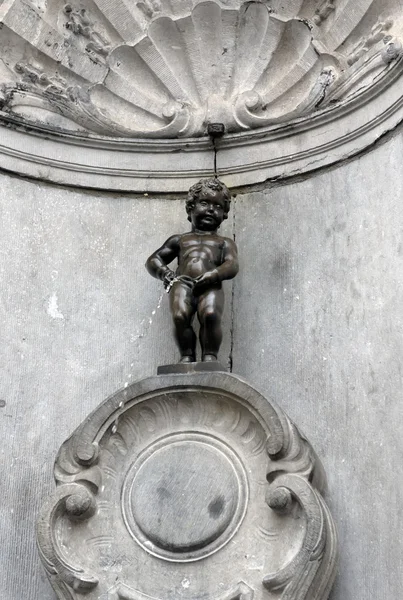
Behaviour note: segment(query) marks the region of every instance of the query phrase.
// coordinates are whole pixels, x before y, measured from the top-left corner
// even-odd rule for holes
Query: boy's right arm
[[[163,281],[165,284],[174,278],[175,274],[168,266],[179,254],[179,247],[180,235],[173,235],[165,241],[163,245],[152,254],[147,260],[145,265],[149,273],[153,276]]]

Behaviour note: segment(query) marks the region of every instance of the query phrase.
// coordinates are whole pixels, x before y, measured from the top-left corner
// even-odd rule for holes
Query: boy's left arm
[[[220,281],[234,278],[237,274],[239,270],[237,247],[234,241],[226,237],[223,252],[223,263],[215,269],[218,275]]]
[[[194,290],[198,293],[207,288],[216,284],[221,281],[235,277],[238,272],[239,268],[236,243],[226,237],[224,244],[223,253],[223,262],[213,270],[209,271],[197,278]]]

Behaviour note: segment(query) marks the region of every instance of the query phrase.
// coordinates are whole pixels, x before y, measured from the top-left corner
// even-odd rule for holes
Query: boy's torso
[[[182,235],[179,241],[180,250],[179,251],[177,275],[186,275],[190,277],[195,278],[213,269],[222,264],[223,260],[223,254],[225,243],[225,239],[218,235],[213,233],[205,233],[201,234],[193,232]]]

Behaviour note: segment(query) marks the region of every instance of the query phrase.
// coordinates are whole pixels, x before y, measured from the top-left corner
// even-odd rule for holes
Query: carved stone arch
[[[95,410],[62,446],[55,464],[56,492],[43,508],[38,524],[38,543],[44,566],[59,598],[63,600],[130,600],[165,599],[180,589],[180,596],[189,600],[205,597],[209,600],[326,600],[332,584],[336,566],[336,535],[332,519],[322,497],[325,484],[324,470],[311,446],[283,412],[240,378],[223,372],[162,375],[140,381],[110,397]]]
[[[5,0],[0,7],[0,120],[1,124],[0,167],[21,173],[62,183],[95,188],[159,192],[184,191],[200,177],[212,174],[211,142],[206,137],[207,122],[224,122],[227,133],[219,143],[219,172],[229,186],[238,186],[296,174],[338,161],[366,148],[403,119],[401,92],[403,17],[399,0],[390,0],[386,15],[381,0],[292,0],[286,3],[243,0],[147,0],[135,1],[75,0],[61,4],[57,0]]]

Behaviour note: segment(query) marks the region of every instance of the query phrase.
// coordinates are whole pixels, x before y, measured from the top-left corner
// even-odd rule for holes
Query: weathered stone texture
[[[396,598],[400,596],[403,553],[399,532],[403,516],[402,422],[403,294],[403,180],[401,166],[402,138],[398,138],[358,160],[306,181],[240,197],[236,201],[236,240],[240,250],[240,271],[235,286],[234,371],[252,381],[258,388],[272,395],[306,434],[323,461],[329,480],[328,500],[340,534],[340,572],[331,600],[356,600]]]
[[[187,230],[184,202],[146,198],[126,198],[116,195],[84,194],[51,186],[28,182],[3,175],[1,179],[0,204],[0,263],[2,286],[0,317],[2,327],[0,397],[6,404],[0,411],[0,442],[3,499],[0,504],[1,552],[0,595],[5,600],[14,600],[24,595],[31,600],[49,600],[54,597],[39,563],[35,545],[34,526],[38,510],[53,488],[53,463],[58,447],[88,413],[110,394],[126,384],[156,372],[157,365],[171,362],[179,356],[171,332],[171,319],[162,283],[150,278],[143,265],[148,255],[174,231]],[[222,361],[226,365],[230,344],[231,286],[227,286]],[[231,235],[232,221],[227,221],[223,229],[226,235]]]
[[[331,600],[382,600],[399,597],[403,555],[399,534],[403,501],[401,370],[403,351],[402,153],[403,139],[398,137],[354,162],[304,181],[238,196],[225,232],[229,236],[234,225],[242,266],[235,285],[232,369],[278,403],[305,432],[324,463],[329,482],[328,501],[340,533],[340,571]],[[2,540],[0,590],[4,600],[55,600],[34,547],[34,522],[40,506],[53,489],[52,464],[59,446],[91,410],[109,394],[127,383],[154,373],[158,364],[171,362],[176,355],[166,298],[158,308],[161,286],[147,275],[142,263],[159,242],[184,226],[184,202],[167,199],[77,192],[2,175],[1,180],[0,261],[2,288],[0,315],[2,326],[0,397],[6,404],[0,409],[2,489],[0,528]],[[230,351],[231,289],[227,289],[226,338],[220,359],[227,365]]]

